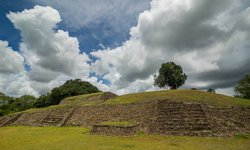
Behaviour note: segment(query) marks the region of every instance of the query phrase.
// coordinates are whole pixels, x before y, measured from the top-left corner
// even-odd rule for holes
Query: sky
[[[188,79],[182,88],[186,89],[195,88],[202,90],[213,88],[218,93],[234,96],[233,88],[241,78],[250,73],[250,0],[244,0],[145,0],[70,0],[0,0],[0,91],[8,95],[16,97],[26,94],[37,96],[47,93],[53,88],[62,85],[66,80],[79,78],[90,82],[103,91],[109,91],[120,94],[159,90],[159,88],[153,86],[153,75],[157,73],[162,63],[172,61],[182,66],[184,72],[188,75]]]

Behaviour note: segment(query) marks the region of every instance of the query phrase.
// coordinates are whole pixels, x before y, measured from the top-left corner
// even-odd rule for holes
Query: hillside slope
[[[84,105],[96,105],[109,104],[113,105],[120,104],[126,104],[131,103],[146,102],[160,100],[168,100],[186,102],[196,102],[220,107],[225,106],[250,106],[250,100],[237,98],[223,95],[219,94],[211,93],[195,90],[161,90],[163,91],[146,92],[130,94],[114,97],[104,101],[100,100],[99,98],[103,93],[90,94],[72,97],[67,98],[62,101],[62,104],[73,105],[79,104]]]

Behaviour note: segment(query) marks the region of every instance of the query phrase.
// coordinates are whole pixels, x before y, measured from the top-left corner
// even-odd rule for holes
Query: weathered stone
[[[143,131],[148,134],[161,134],[180,135],[203,136],[231,136],[236,133],[242,132],[243,133],[250,133],[250,109],[242,107],[229,107],[221,108],[209,106],[205,104],[180,102],[168,100],[159,101],[114,105],[82,106],[79,106],[71,108],[63,107],[65,108],[55,108],[51,110],[44,110],[33,112],[26,112],[13,119],[13,115],[0,118],[0,125],[4,126],[11,125],[45,126],[78,126],[91,127],[102,122],[110,121],[113,122],[122,122],[126,121],[131,122],[136,122],[140,124],[140,131]],[[109,132],[118,132],[116,128],[106,127]]]
[[[127,125],[103,125],[97,124],[99,125],[93,125],[91,133],[92,132],[93,134],[104,135],[108,135],[125,136],[134,135],[140,131],[140,127],[139,124]]]

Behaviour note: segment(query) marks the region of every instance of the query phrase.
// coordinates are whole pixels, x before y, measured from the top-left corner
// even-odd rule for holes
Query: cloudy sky
[[[196,88],[204,90],[213,87],[219,94],[234,95],[233,88],[239,79],[250,73],[250,0],[244,0],[125,0],[39,0],[0,0],[0,91],[12,96],[19,96],[25,94],[39,96],[62,84],[69,79],[79,78],[91,82],[101,90],[110,91],[121,94],[145,91],[158,90],[153,84],[153,76],[158,70],[161,64],[167,61],[173,61],[181,65],[188,76],[186,83],[182,88]]]

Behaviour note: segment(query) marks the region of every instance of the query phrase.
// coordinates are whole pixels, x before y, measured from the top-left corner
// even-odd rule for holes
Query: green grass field
[[[136,149],[141,150],[164,150],[168,149],[179,150],[246,150],[250,149],[250,136],[246,136],[245,135],[243,139],[241,135],[234,138],[220,138],[198,137],[172,136],[148,135],[140,135],[128,137],[118,137],[104,136],[90,135],[89,130],[85,128],[77,127],[2,127],[0,130],[0,149],[3,150],[128,150],[132,150]]]

